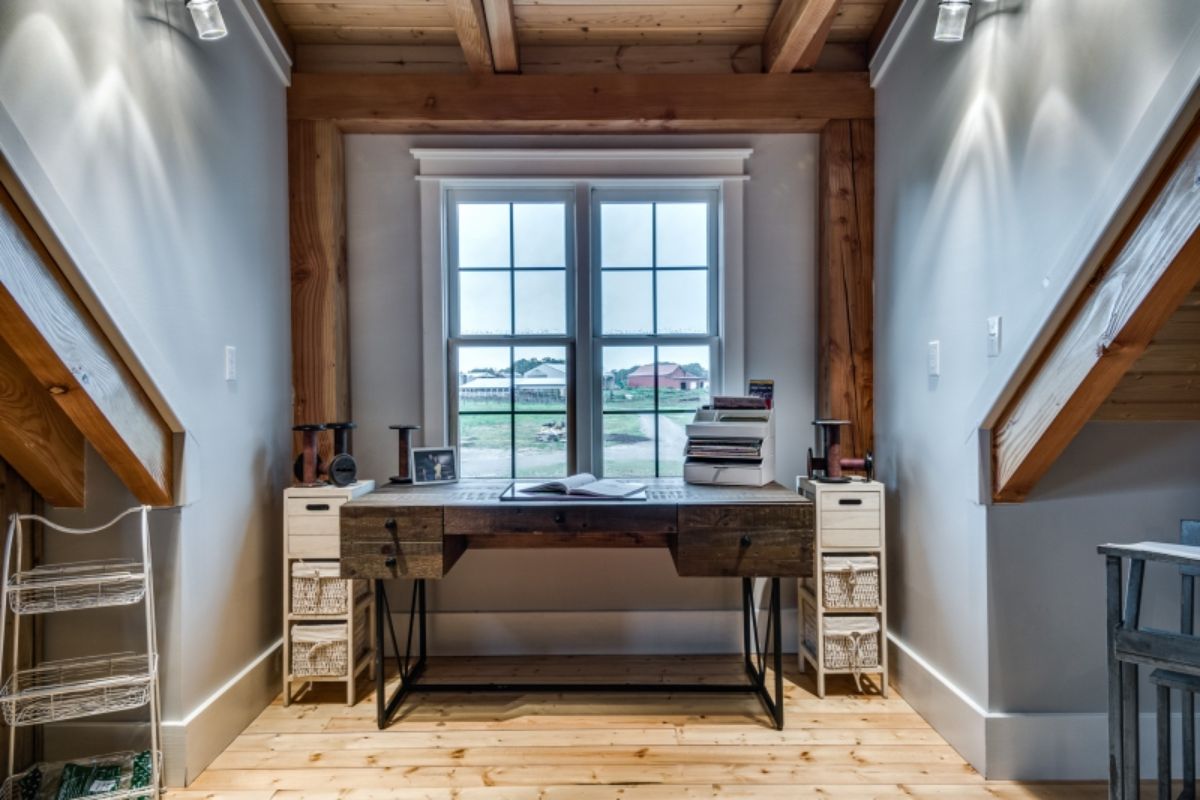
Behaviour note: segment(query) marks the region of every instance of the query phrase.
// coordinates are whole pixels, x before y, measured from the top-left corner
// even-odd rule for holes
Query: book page
[[[589,473],[581,473],[566,478],[547,482],[527,487],[523,487],[520,491],[529,492],[569,493],[574,489],[597,482],[595,476]]]

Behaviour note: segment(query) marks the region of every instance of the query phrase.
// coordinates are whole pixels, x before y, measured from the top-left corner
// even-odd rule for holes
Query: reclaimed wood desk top
[[[498,496],[511,484],[511,480],[466,480],[458,483],[417,486],[387,486],[343,505],[341,511],[341,553],[344,576],[356,578],[441,578],[466,549],[669,547],[680,575],[761,576],[793,577],[810,575],[814,530],[813,504],[809,500],[777,484],[762,487],[702,486],[666,478],[638,481],[647,484],[647,500],[632,501],[573,500],[551,501],[501,501]]]

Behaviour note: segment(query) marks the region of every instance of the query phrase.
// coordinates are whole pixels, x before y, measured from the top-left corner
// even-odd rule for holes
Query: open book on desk
[[[518,481],[509,486],[500,496],[501,501],[552,501],[575,500],[627,500],[634,501],[647,499],[645,484],[607,479],[599,479],[587,472],[561,479],[546,482],[526,481]]]

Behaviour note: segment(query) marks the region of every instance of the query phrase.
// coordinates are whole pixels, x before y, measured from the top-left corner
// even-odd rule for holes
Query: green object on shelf
[[[21,800],[39,800],[43,776],[41,769],[37,766],[27,771],[19,780],[17,784],[17,797]]]
[[[121,773],[120,763],[105,763],[83,764],[69,763],[64,766],[57,795],[55,800],[72,800],[114,792],[119,788]]]

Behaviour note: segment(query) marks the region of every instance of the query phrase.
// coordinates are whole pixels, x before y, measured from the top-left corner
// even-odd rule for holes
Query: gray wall
[[[262,51],[236,0],[221,3],[231,36],[209,45],[198,41],[182,3],[165,0],[5,0],[0,15],[0,145],[66,242],[90,286],[186,432],[187,506],[154,513],[152,521],[160,598],[165,718],[179,721],[280,638],[280,496],[290,451],[290,354],[285,105],[284,85]],[[56,619],[50,632],[51,655],[134,642],[125,618]],[[88,509],[57,514],[68,523],[94,522],[134,502],[97,457],[88,460]],[[224,347],[238,347],[239,380],[223,380]],[[52,544],[49,555],[73,558],[96,552],[92,546]],[[121,545],[128,553],[136,542],[127,536]]]
[[[1097,502],[1097,492],[1118,489],[1124,502],[1143,505],[1159,499],[1142,476],[1125,484],[1104,462],[1121,456],[1124,445],[1177,444],[1167,459],[1182,470],[1165,491],[1173,501],[1153,518],[1155,528],[1196,498],[1182,487],[1197,477],[1195,461],[1182,453],[1199,440],[1193,427],[1127,430],[1090,428],[1025,508],[991,510],[979,504],[981,455],[974,435],[1021,360],[1190,94],[1200,70],[1200,6],[1189,0],[1149,3],[1126,0],[1011,1],[977,4],[967,40],[954,46],[931,41],[937,3],[907,3],[901,18],[911,20],[890,56],[877,60],[877,444],[889,493],[890,586],[895,636],[984,710],[1099,708],[1102,702],[1094,674],[1068,692],[1056,692],[1086,667],[1100,668],[1091,636],[1079,650],[1071,615],[1087,604],[1102,605],[1099,558],[1087,552],[1095,542],[1143,535],[1129,527],[1119,536],[1118,495]],[[985,319],[1003,316],[1004,353],[994,360],[986,355]],[[941,340],[942,377],[926,377],[926,346],[930,340]],[[1037,620],[1034,643],[1013,647],[1033,614]],[[1061,661],[1070,665],[1069,675],[1044,676]],[[934,702],[922,712],[938,716]]]
[[[474,137],[370,135],[348,137],[347,162],[351,367],[354,416],[360,427],[355,450],[364,474],[382,481],[396,472],[396,444],[388,424],[421,421],[420,215],[416,166],[410,147],[645,147],[648,139],[633,137]],[[684,646],[698,651],[737,644],[733,638],[711,638],[707,624],[697,620],[713,610],[736,608],[740,598],[734,581],[678,580],[667,552],[563,552],[535,554],[467,553],[450,579],[431,588],[433,609],[443,612],[489,611],[498,624],[515,626],[507,638],[475,638],[474,645],[492,652],[527,652],[555,644],[536,633],[551,624],[543,612],[602,612],[588,619],[595,635],[557,646],[622,652]],[[754,147],[745,190],[746,376],[775,378],[777,403],[777,477],[789,485],[804,468],[804,453],[810,445],[815,380],[816,136],[654,137],[652,147]],[[479,624],[462,620],[443,626],[442,649],[471,646],[461,626]],[[667,626],[682,624],[691,633],[666,645]],[[644,613],[644,622],[603,612],[626,610]],[[663,611],[702,612],[698,615],[664,616]]]

